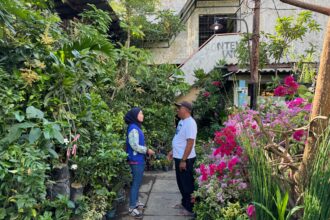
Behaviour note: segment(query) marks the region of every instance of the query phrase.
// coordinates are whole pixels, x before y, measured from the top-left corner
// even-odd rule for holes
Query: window
[[[228,17],[234,17],[234,15],[222,15],[217,14],[213,15],[200,15],[199,18],[199,46],[200,46],[206,41],[214,34],[223,33],[233,33],[235,30],[235,20],[220,20],[219,23],[223,25],[223,28],[219,29],[220,30],[215,31],[211,29],[211,25],[215,23],[215,18]]]

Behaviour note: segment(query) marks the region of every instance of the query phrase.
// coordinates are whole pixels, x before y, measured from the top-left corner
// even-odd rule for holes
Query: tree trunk
[[[302,1],[294,0],[280,0],[281,2],[296,6],[301,8],[309,10],[323,14],[330,16],[330,8],[325,7],[316,5],[314,4],[307,3]]]
[[[316,119],[314,118],[318,116],[323,116],[330,117],[330,18],[329,20],[324,41],[322,54],[321,55],[319,71],[316,84],[316,88],[312,107],[311,118],[311,123],[310,130],[303,156],[303,160],[300,166],[299,170],[297,174],[297,179],[300,186],[300,191],[304,188],[308,182],[310,175],[310,173],[317,147],[315,144],[318,136],[324,131],[328,124],[328,120]]]
[[[125,45],[127,49],[130,47],[131,39],[131,32],[130,28],[131,24],[131,10],[129,6],[128,5],[126,6],[127,10],[127,23],[128,27],[127,32],[127,39]],[[128,75],[129,62],[128,58],[126,58],[125,63],[125,79]]]
[[[253,109],[257,109],[257,100],[259,92],[258,93],[259,77],[259,53],[260,23],[260,0],[255,0],[255,4],[253,21],[253,25],[252,46],[252,57],[251,78],[252,83],[251,100],[251,106],[249,106]]]

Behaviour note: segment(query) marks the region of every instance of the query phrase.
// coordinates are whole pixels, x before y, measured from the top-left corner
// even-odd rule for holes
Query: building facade
[[[207,73],[215,67],[219,60],[225,61],[228,66],[230,66],[229,71],[238,74],[234,79],[243,80],[236,84],[241,85],[245,88],[235,88],[235,104],[238,102],[239,91],[246,91],[245,87],[249,84],[249,70],[242,70],[237,67],[237,59],[235,52],[237,45],[241,38],[241,33],[252,32],[253,20],[253,14],[254,0],[161,0],[162,9],[170,9],[174,11],[178,14],[185,25],[185,29],[178,34],[167,44],[161,43],[154,45],[150,50],[153,59],[153,63],[158,64],[167,63],[176,64],[185,74],[185,79],[192,86],[195,80],[194,73],[195,69],[202,69]],[[274,33],[276,21],[278,17],[295,15],[299,13],[302,9],[282,3],[278,0],[261,0],[260,31],[268,33]],[[303,42],[298,42],[293,46],[295,54],[301,54],[309,46],[309,42],[315,45],[317,50],[316,54],[320,54],[322,49],[324,33],[328,17],[324,15],[313,13],[313,18],[320,24],[322,31],[307,35]],[[292,67],[289,63],[294,62],[293,58],[287,57],[282,60],[280,66],[272,66],[272,63],[260,72],[273,73],[274,69],[281,70],[281,73],[289,74]],[[329,2],[322,0],[312,0],[308,3],[329,6]],[[261,74],[261,79],[262,83],[269,81],[272,74]],[[216,30],[210,29],[217,19],[221,25],[221,29]],[[319,57],[315,57],[316,65],[319,61]],[[228,17],[228,19],[218,19],[222,17]]]

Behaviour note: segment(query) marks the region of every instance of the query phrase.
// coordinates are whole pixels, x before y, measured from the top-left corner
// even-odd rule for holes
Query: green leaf
[[[6,215],[6,209],[2,208],[0,208],[0,219],[5,219]]]
[[[56,124],[53,124],[52,128],[53,128],[52,132],[51,133],[51,137],[55,138],[57,140],[62,144],[64,143],[64,138],[60,131],[60,127]]]
[[[75,207],[75,206],[74,202],[70,201],[68,201],[67,204],[68,208],[74,209]]]
[[[29,106],[26,110],[27,119],[28,118],[37,118],[41,119],[44,118],[44,113],[40,110],[32,106]]]
[[[255,202],[252,202],[253,204],[261,208],[274,220],[276,220],[276,219],[269,209],[263,205],[259,203]]]
[[[284,220],[286,210],[289,198],[288,192],[286,192],[284,197],[282,201],[281,211],[280,215],[282,220],[283,219]]]
[[[20,137],[22,133],[22,129],[21,129],[17,127],[13,127],[15,128],[11,128],[9,131],[9,134],[4,138],[1,140],[1,142],[10,143],[14,142],[16,140]]]
[[[25,118],[25,116],[20,114],[20,112],[19,111],[15,111],[14,113],[15,117],[18,122],[22,122]]]
[[[37,125],[35,123],[27,122],[23,122],[25,123],[20,123],[13,125],[11,129],[9,130],[19,128],[24,129],[34,127]]]
[[[294,213],[303,208],[305,207],[303,206],[297,206],[292,209],[290,211],[286,217],[286,220],[290,220],[290,218]]]
[[[52,129],[51,126],[47,126],[44,128],[43,135],[44,133],[44,138],[48,140],[51,138],[51,133]]]
[[[37,140],[38,140],[42,133],[41,134],[41,129],[39,128],[32,128],[29,134],[29,139],[28,137],[30,144],[32,144]]]
[[[50,148],[48,148],[48,151],[51,156],[56,159],[60,158],[59,157],[59,156],[56,151]]]

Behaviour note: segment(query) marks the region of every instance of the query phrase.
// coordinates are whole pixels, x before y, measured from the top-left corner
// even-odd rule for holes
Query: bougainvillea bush
[[[244,215],[252,217],[256,214],[254,210],[262,214],[263,210],[248,204],[253,201],[263,204],[271,211],[277,208],[272,200],[275,194],[276,184],[281,184],[283,193],[292,191],[295,187],[291,185],[293,175],[296,170],[296,163],[300,161],[299,156],[302,152],[306,138],[307,133],[305,127],[308,121],[311,108],[311,104],[306,99],[299,97],[299,86],[291,75],[284,79],[284,85],[279,85],[275,91],[281,90],[281,92],[274,93],[279,96],[266,98],[260,103],[257,111],[245,108],[238,110],[228,117],[228,120],[224,124],[224,128],[215,132],[211,150],[207,156],[200,162],[199,166],[196,170],[196,176],[198,187],[194,194],[196,197],[195,211],[199,219],[206,216],[210,219],[219,219],[223,218],[221,209],[225,207],[231,202],[239,202],[244,207],[248,208]],[[208,212],[205,206],[209,206],[212,211]],[[265,180],[269,181],[267,185],[263,185]],[[258,170],[259,166],[263,166],[262,170]],[[257,217],[266,216],[257,214]]]

